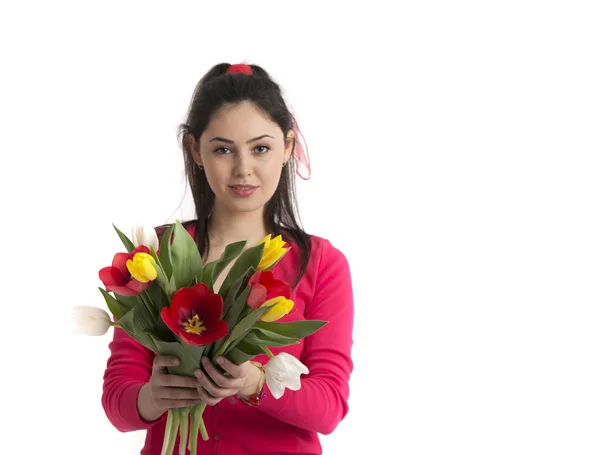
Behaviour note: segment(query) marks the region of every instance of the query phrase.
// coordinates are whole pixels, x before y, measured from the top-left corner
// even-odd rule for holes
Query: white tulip
[[[75,306],[74,309],[73,319],[75,323],[74,332],[78,334],[93,336],[100,336],[106,334],[112,323],[111,319],[108,313],[100,308],[88,306]]]
[[[273,396],[277,399],[283,396],[285,388],[296,391],[301,388],[300,374],[308,374],[308,368],[296,358],[288,353],[283,352],[271,358],[265,367],[266,382]]]
[[[158,237],[155,230],[152,226],[143,224],[135,224],[132,229],[132,241],[135,247],[142,245],[147,246],[150,250],[153,246],[154,251],[158,251],[159,246],[159,242]]]

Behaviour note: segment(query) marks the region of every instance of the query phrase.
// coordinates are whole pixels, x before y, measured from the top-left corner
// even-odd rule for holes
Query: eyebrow
[[[220,137],[216,137],[212,139],[208,142],[218,141],[223,142],[230,144],[234,144],[234,141],[224,138]],[[249,143],[257,141],[266,137],[269,137],[274,139],[275,138],[269,135],[265,134],[251,139],[246,142],[248,145]]]

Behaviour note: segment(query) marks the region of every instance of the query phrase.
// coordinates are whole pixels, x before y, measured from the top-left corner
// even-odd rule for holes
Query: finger
[[[204,390],[212,396],[216,398],[222,398],[230,396],[236,393],[239,387],[220,387],[215,384],[207,375],[202,373],[201,371],[197,370],[196,375]]]
[[[224,397],[215,397],[206,391],[203,387],[199,387],[197,392],[203,402],[204,400],[208,405],[213,406],[220,402]]]
[[[185,388],[197,388],[199,385],[198,379],[196,377],[173,375],[175,374],[165,374],[156,377],[154,381],[155,385],[166,387]]]
[[[217,363],[233,378],[239,378],[243,377],[243,368],[239,365],[237,365],[227,359],[223,357],[217,358]]]
[[[169,366],[175,366],[179,364],[179,360],[177,357],[169,356],[156,356],[153,360],[153,368],[152,366],[153,371],[161,371],[165,368]]]
[[[235,388],[239,383],[238,379],[225,376],[220,372],[217,369],[212,363],[207,360],[202,359],[202,363],[205,370],[215,384],[223,388]],[[199,374],[195,375],[200,378]]]

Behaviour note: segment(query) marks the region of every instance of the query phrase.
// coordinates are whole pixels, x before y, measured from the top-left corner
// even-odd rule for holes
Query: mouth
[[[258,187],[251,185],[233,185],[228,187],[233,191],[233,195],[234,194],[238,197],[248,197],[252,195]]]
[[[257,188],[256,186],[250,185],[231,185],[230,188],[235,189],[241,191],[248,191]]]

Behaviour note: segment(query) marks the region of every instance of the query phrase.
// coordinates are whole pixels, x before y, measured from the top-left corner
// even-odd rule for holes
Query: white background
[[[350,412],[332,435],[321,438],[327,454],[600,454],[599,329],[600,218],[599,213],[600,17],[593,1],[518,1],[494,2],[284,2],[5,2],[0,10],[0,107],[3,348],[2,385],[3,436],[1,453],[136,454],[142,446],[143,432],[120,434],[106,419],[99,400],[110,337],[77,337],[69,333],[71,306],[81,304],[103,306],[97,273],[121,246],[110,223],[126,230],[136,219],[156,224],[192,216],[176,134],[197,81],[215,63],[245,61],[263,66],[281,84],[308,144],[314,172],[310,181],[298,183],[305,229],[330,240],[348,256],[354,278],[356,317]]]

